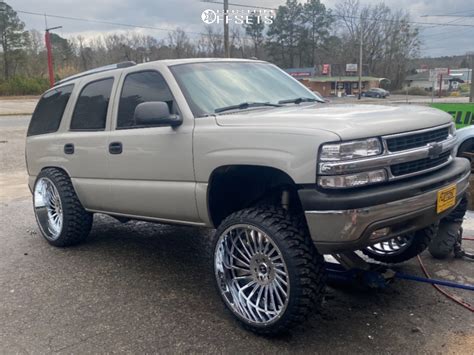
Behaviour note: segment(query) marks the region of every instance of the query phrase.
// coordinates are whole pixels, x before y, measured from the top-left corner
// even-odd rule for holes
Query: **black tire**
[[[408,260],[418,255],[424,251],[428,246],[433,237],[435,236],[438,228],[436,224],[418,231],[414,232],[410,238],[409,244],[402,250],[404,251],[394,254],[386,254],[375,252],[368,248],[363,249],[362,252],[367,256],[374,260],[385,263],[400,263]]]
[[[474,153],[474,139],[468,139],[461,144],[458,149],[457,156],[459,156],[460,157],[464,155],[464,153]]]
[[[465,193],[460,202],[450,214],[441,220],[438,230],[428,247],[430,253],[434,258],[441,259],[447,258],[454,250],[454,248],[460,236],[462,223],[468,207],[468,197]]]
[[[235,212],[226,218],[217,229],[214,247],[214,267],[217,289],[226,307],[244,328],[258,334],[275,335],[282,333],[303,322],[311,311],[321,304],[325,286],[324,258],[317,251],[305,227],[300,226],[297,218],[292,218],[285,209],[273,207],[254,207]],[[264,322],[253,322],[240,314],[234,309],[231,303],[234,299],[230,294],[218,265],[220,260],[218,256],[225,248],[221,246],[225,243],[226,235],[232,235],[231,228],[245,228],[245,227],[258,229],[275,244],[286,266],[288,286],[287,290],[286,305],[278,316],[264,324]],[[261,300],[263,305],[270,301],[270,295],[265,293],[265,297]],[[261,286],[263,290],[266,286]]]
[[[457,222],[448,221],[444,221],[440,224],[438,232],[433,239],[429,245],[428,249],[431,255],[435,258],[440,259],[444,259],[448,257],[454,251],[454,247],[459,237],[461,223]]]
[[[59,247],[65,247],[77,244],[85,240],[89,234],[92,226],[93,219],[93,215],[84,209],[75,192],[74,188],[68,175],[61,170],[53,168],[48,168],[41,171],[36,180],[35,185],[35,189],[33,195],[33,203],[35,215],[41,233],[46,240],[52,245]],[[62,226],[59,234],[54,236],[45,228],[45,224],[42,220],[44,213],[40,214],[39,208],[36,208],[35,193],[39,181],[46,181],[51,182],[58,192],[62,211]]]
[[[457,156],[459,157],[463,157],[471,161],[471,172],[474,172],[474,159],[472,159],[472,156],[469,156],[465,153],[474,153],[474,139],[470,138],[462,143],[459,147],[457,152]]]

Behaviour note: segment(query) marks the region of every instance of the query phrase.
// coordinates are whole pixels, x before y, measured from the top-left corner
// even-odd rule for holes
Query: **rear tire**
[[[408,260],[418,255],[426,249],[432,239],[436,234],[438,227],[434,225],[407,235],[406,236],[396,237],[384,242],[377,243],[362,250],[365,255],[377,261],[385,263],[400,263]],[[395,248],[392,246],[399,244],[400,248]],[[400,240],[400,238],[404,238],[404,240]]]
[[[217,288],[226,307],[245,328],[259,334],[275,335],[286,331],[304,321],[309,313],[321,302],[325,285],[324,270],[324,259],[316,250],[305,228],[299,226],[297,220],[291,217],[286,210],[273,207],[256,207],[235,212],[225,219],[216,231],[216,239],[214,249],[214,266]]]
[[[42,170],[36,180],[33,195],[33,203],[35,215],[41,233],[46,240],[52,245],[59,247],[64,247],[74,245],[79,243],[86,239],[91,229],[93,218],[92,214],[85,210],[79,200],[69,177],[66,173],[61,170],[52,168]]]

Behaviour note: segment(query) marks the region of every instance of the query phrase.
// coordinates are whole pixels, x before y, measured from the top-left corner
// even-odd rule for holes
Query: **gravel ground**
[[[167,226],[142,222],[120,223],[109,217],[96,215],[93,230],[87,243],[73,248],[61,249],[51,247],[39,236],[32,211],[30,194],[27,188],[24,161],[24,134],[28,117],[0,117],[0,147],[2,167],[0,174],[0,298],[0,353],[83,353],[126,352],[137,353],[154,352],[173,353],[180,352],[251,353],[423,353],[474,354],[474,318],[471,313],[439,294],[430,285],[398,280],[383,290],[368,290],[353,286],[329,288],[321,313],[312,314],[308,322],[286,335],[278,338],[259,337],[240,329],[223,307],[215,291],[209,254],[211,232],[203,229]],[[425,253],[422,258],[434,277],[474,284],[474,263],[460,260],[435,261]],[[403,272],[422,275],[415,259],[397,267]],[[450,290],[470,303],[474,305],[474,291]],[[474,235],[474,217],[471,213],[465,224],[466,235]]]

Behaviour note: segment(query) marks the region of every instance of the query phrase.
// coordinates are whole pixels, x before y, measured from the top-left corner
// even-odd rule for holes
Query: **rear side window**
[[[123,86],[119,104],[119,107],[117,121],[117,128],[132,128],[136,125],[133,119],[135,109],[137,105],[144,102],[157,101],[163,101],[167,103],[171,113],[174,113],[173,101],[173,97],[169,88],[165,80],[161,74],[155,71],[141,71],[143,72],[132,73],[126,76]]]
[[[110,99],[113,82],[113,78],[110,78],[92,82],[86,85],[82,90],[79,96],[72,116],[70,128],[72,130],[105,130],[107,112]]]
[[[66,85],[49,91],[42,96],[37,105],[31,119],[27,134],[29,136],[49,133],[56,132],[58,129],[66,106],[73,90],[73,85]]]

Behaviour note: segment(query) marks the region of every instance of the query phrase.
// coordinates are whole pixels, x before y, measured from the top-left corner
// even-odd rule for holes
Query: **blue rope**
[[[472,291],[474,291],[474,285],[466,285],[444,280],[430,279],[422,277],[415,276],[398,272],[396,272],[395,277],[402,279],[415,281],[427,283],[440,285],[445,286],[462,289]]]

